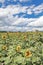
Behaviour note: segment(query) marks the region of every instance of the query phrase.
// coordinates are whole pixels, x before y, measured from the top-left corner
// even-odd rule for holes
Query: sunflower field
[[[39,31],[35,32],[0,32],[0,65],[43,65],[43,32],[37,32]]]

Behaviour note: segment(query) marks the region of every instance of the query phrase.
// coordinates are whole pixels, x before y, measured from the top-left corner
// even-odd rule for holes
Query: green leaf
[[[6,58],[4,64],[5,62],[5,65],[10,63],[12,60],[12,58],[8,57]]]

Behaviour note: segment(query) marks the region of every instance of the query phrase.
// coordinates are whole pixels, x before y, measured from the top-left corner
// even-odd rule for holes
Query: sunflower
[[[4,35],[3,34],[2,39],[6,39],[6,35]]]
[[[28,41],[27,40],[27,36],[24,36],[24,40]]]
[[[28,38],[26,37],[28,36],[24,36],[24,39]]]
[[[5,45],[3,45],[2,48],[3,50],[7,50],[7,46]]]
[[[25,57],[31,57],[32,55],[32,53],[27,49],[25,53]]]
[[[16,48],[16,51],[19,52],[21,48],[21,46],[19,44]]]

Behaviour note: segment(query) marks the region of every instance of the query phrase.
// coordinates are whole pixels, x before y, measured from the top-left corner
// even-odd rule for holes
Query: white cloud
[[[33,18],[17,18],[19,17],[15,18],[15,20],[12,24],[12,25],[21,26],[27,26],[27,25],[37,19]]]
[[[33,22],[32,22],[28,25],[33,26],[43,26],[43,16],[40,17]]]
[[[30,6],[26,6],[16,5],[9,5],[5,8],[0,8],[0,16],[6,16],[10,14],[10,15],[22,13],[26,13],[30,15],[34,12],[34,14],[38,14],[42,12],[43,12],[43,4],[40,5],[36,7],[35,6],[35,5]]]
[[[5,27],[0,27],[0,31],[19,31],[23,32],[24,31],[35,31],[36,30],[43,31],[43,27],[41,28],[36,28],[24,27],[18,27],[14,26],[16,27],[12,26],[3,26]]]
[[[31,0],[29,0],[18,0],[21,2],[27,2]]]
[[[3,27],[4,26],[0,27],[0,31],[21,31],[21,32],[26,31],[30,31],[32,30],[28,27],[18,27],[14,26],[16,27],[12,26],[5,26]]]
[[[6,1],[4,0],[0,0],[0,3],[4,3]]]
[[[35,30],[43,31],[43,27],[41,28],[32,28],[32,31],[37,31]]]
[[[2,17],[8,15],[9,11],[9,8],[7,11],[6,7],[4,10],[4,8],[0,8],[0,17]]]
[[[38,18],[28,18],[30,19],[26,18],[19,18],[17,15],[16,17],[10,16],[11,17],[7,16],[9,17],[3,18],[3,21],[1,18],[0,25],[0,30],[15,31],[25,31],[38,30],[43,30],[43,26],[42,29],[40,26],[38,29],[37,25],[38,26],[40,25],[38,24],[39,22],[41,27],[43,24],[41,21],[42,19],[43,21],[43,16],[42,16]],[[28,26],[32,25],[31,26],[31,27]],[[36,27],[33,26],[35,25]],[[37,24],[35,24],[35,23],[36,23]],[[25,24],[26,24],[26,25],[25,26]],[[19,26],[21,27],[18,27]]]
[[[36,19],[28,18],[30,19],[26,18],[22,18],[24,17],[19,18],[18,16],[15,17],[11,15],[7,15],[9,16],[3,17],[3,20],[1,17],[0,22],[1,25],[0,26],[3,25],[4,26],[8,25],[9,26],[28,26],[26,25],[33,21]]]
[[[28,12],[26,13],[31,15],[32,13],[31,9],[29,9],[26,11]]]
[[[35,27],[39,26],[43,26],[43,16],[42,16],[38,18],[23,18],[23,17],[22,15],[19,19],[18,15],[14,17],[13,14],[18,14],[22,12],[22,13],[26,13],[31,15],[34,11],[34,13],[40,8],[41,13],[43,10],[43,6],[41,9],[42,3],[39,8],[39,6],[35,7],[34,5],[30,6],[23,6],[23,7],[20,5],[10,5],[5,8],[0,8],[0,30],[6,30],[10,31],[8,30],[13,31],[28,31],[29,30],[30,31],[35,29],[42,30],[43,30],[43,28],[35,28],[33,26],[37,26]],[[28,27],[31,26],[33,27],[33,28]],[[17,27],[17,26],[21,26],[22,27]],[[37,14],[38,14],[38,13],[37,12]]]
[[[32,0],[19,0],[21,2],[27,2]],[[17,1],[17,0],[14,0],[14,2]]]
[[[27,10],[28,7],[27,6],[23,6],[23,7],[19,5],[10,5],[5,8],[0,8],[0,16],[6,16],[10,14],[10,15],[22,13],[26,13],[28,10],[28,14],[32,14],[31,10],[29,9]]]
[[[33,8],[33,10],[35,14],[39,14],[39,13],[43,12],[43,3]]]
[[[9,14],[14,15],[12,14],[17,14],[21,12],[25,13],[26,12],[26,8],[28,7],[24,7],[17,5],[10,5],[5,8],[0,8],[0,16],[5,16]]]

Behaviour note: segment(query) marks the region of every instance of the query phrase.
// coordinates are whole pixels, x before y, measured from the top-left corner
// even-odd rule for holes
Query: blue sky
[[[43,0],[0,0],[0,31],[4,31],[2,30],[7,31],[32,31],[36,30],[43,31]]]

